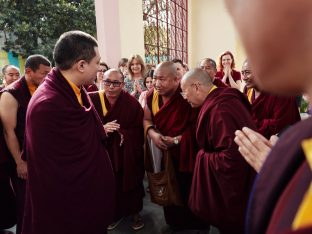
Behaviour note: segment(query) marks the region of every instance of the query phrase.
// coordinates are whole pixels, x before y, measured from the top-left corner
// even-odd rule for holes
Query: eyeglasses
[[[123,82],[116,81],[104,80],[103,81],[104,85],[108,87],[111,87],[109,86],[113,85],[113,87],[120,87]]]
[[[99,69],[98,72],[100,72],[104,73],[108,70],[104,69]]]

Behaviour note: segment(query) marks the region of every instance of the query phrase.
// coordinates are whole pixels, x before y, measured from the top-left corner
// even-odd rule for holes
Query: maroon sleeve
[[[258,130],[260,133],[268,138],[272,135],[279,133],[291,125],[301,120],[300,119],[300,115],[294,97],[280,97],[274,96],[267,99],[267,105],[272,105],[273,109],[274,110],[270,110],[273,116],[269,117],[263,119],[257,123]]]
[[[123,173],[124,171],[123,189],[126,191],[136,188],[140,183],[141,185],[143,180],[144,174],[144,147],[143,149],[144,141],[143,118],[143,110],[137,101],[135,100],[136,103],[133,103],[131,107],[129,106],[126,107],[131,109],[132,114],[129,113],[121,118],[128,118],[128,123],[126,127],[121,126],[120,132],[124,135],[123,152]]]
[[[196,157],[196,153],[198,150],[198,148],[196,140],[196,122],[198,114],[199,109],[191,109],[191,113],[187,116],[189,116],[189,121],[187,125],[187,127],[182,134],[180,145],[179,171],[184,172],[193,172],[195,164]]]
[[[218,71],[215,76],[217,78],[222,79],[224,75],[223,71]]]
[[[244,216],[251,187],[255,173],[240,154],[237,146],[234,141],[235,131],[245,126],[255,128],[247,109],[242,106],[242,104],[236,101],[229,100],[227,102],[217,105],[206,115],[202,115],[203,122],[197,128],[197,139],[203,143],[200,146],[200,150],[197,155],[189,203],[189,205],[193,212],[208,222],[216,226],[230,228],[234,226],[243,229]],[[235,230],[232,233],[241,233],[241,231]],[[201,128],[200,133],[198,128]]]
[[[229,86],[225,84],[222,80],[216,77],[213,81],[213,84],[217,86],[218,87],[223,87],[224,88],[229,87]]]
[[[97,88],[96,84],[92,84],[90,85],[86,85],[84,86],[87,91],[87,92],[91,92],[98,91],[98,86]]]
[[[241,73],[239,71],[233,70],[232,71],[232,76],[235,82],[238,81],[242,80],[241,79]]]

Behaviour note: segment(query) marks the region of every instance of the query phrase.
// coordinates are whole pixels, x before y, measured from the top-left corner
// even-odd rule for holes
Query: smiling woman
[[[241,76],[239,71],[234,70],[235,66],[235,62],[233,54],[229,51],[226,51],[220,55],[219,60],[219,70],[216,75],[217,78],[221,79],[223,83],[227,84],[230,87],[240,90],[241,86]]]
[[[143,77],[145,73],[145,65],[143,60],[140,55],[136,54],[137,55],[132,55],[129,59],[128,63],[128,67],[129,77],[126,77],[124,83],[125,81],[125,87],[124,89],[128,92],[133,96],[134,96],[138,99],[142,91],[146,90],[146,88],[144,85],[144,81]]]

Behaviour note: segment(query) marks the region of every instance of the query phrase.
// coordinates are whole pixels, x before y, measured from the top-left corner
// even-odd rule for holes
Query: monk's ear
[[[83,72],[85,71],[85,67],[87,63],[86,62],[85,60],[80,60],[76,63],[76,67],[78,71]]]
[[[32,71],[32,69],[28,67],[26,68],[25,69],[25,74],[30,74]]]

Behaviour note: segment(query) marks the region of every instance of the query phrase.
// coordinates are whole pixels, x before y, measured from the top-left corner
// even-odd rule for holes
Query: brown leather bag
[[[162,206],[178,205],[183,206],[183,203],[179,188],[177,181],[175,172],[170,153],[167,151],[163,152],[164,170],[160,172],[156,173],[153,172],[153,169],[149,147],[147,147],[145,158],[145,167],[149,184],[150,196],[152,202]]]

